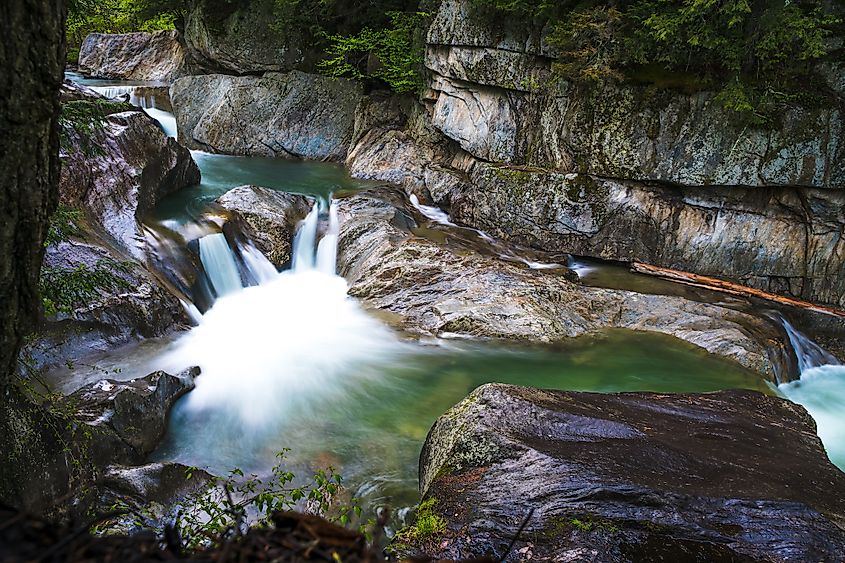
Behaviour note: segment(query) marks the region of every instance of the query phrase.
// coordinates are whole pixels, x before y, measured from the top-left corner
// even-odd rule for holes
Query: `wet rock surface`
[[[194,70],[187,52],[177,31],[173,30],[166,30],[150,33],[141,32],[122,34],[109,34],[93,33],[87,36],[81,47],[79,57],[79,70],[84,74],[100,78],[170,82],[179,77],[189,74]]]
[[[179,138],[188,147],[213,152],[239,155],[334,161],[344,160],[353,134],[356,108],[362,96],[361,85],[353,81],[331,78],[294,71],[286,74],[269,72],[261,76],[247,76],[235,77],[222,74],[186,77],[176,81],[171,87],[170,93],[179,131]]]
[[[304,218],[310,210],[313,203],[306,197],[251,185],[234,188],[216,200],[216,204],[226,211],[235,220],[239,232],[246,236],[278,269],[290,264],[292,244],[298,222]]]
[[[341,231],[339,240],[338,269],[350,284],[350,294],[364,300],[369,305],[398,315],[402,326],[411,331],[432,334],[454,333],[484,337],[549,342],[607,328],[622,328],[659,332],[675,336],[773,378],[779,361],[774,349],[786,349],[783,336],[772,323],[730,307],[731,303],[703,303],[675,296],[642,294],[629,291],[588,287],[572,281],[572,273],[565,269],[534,270],[460,246],[450,248],[447,243],[456,236],[438,230],[410,209],[404,195],[397,189],[371,190],[340,200]]]
[[[62,154],[62,170],[60,190],[61,201],[71,207],[82,207],[114,240],[120,247],[137,259],[143,259],[143,237],[139,222],[163,197],[182,188],[199,183],[200,173],[188,150],[162,132],[155,121],[141,111],[128,111],[108,115],[102,125],[95,125],[89,136],[75,129],[68,130],[70,149]]]
[[[598,394],[541,390],[490,383],[477,389],[437,421],[425,442],[420,463],[420,484],[425,498],[435,499],[435,512],[446,521],[446,531],[412,547],[436,558],[451,559],[489,554],[509,560],[606,561],[836,561],[845,547],[845,475],[830,463],[815,432],[815,423],[803,408],[781,399],[749,391],[728,391],[699,395],[671,395],[647,393]],[[506,549],[531,510],[531,515],[509,554]]]
[[[194,388],[194,378],[200,374],[199,368],[194,367],[174,375],[159,371],[140,379],[129,381],[119,381],[104,379],[79,389],[67,398],[75,410],[75,418],[91,426],[104,426],[110,429],[135,452],[138,461],[153,450],[165,433],[168,414],[175,401]]]
[[[434,74],[432,124],[470,153],[481,160],[593,174],[606,177],[644,181],[651,180],[691,186],[793,186],[845,188],[845,146],[837,140],[845,118],[842,95],[833,95],[819,107],[786,109],[772,126],[748,126],[723,108],[714,92],[685,93],[654,86],[604,84],[596,88],[577,86],[549,78],[555,50],[544,41],[548,30],[529,18],[510,17],[505,21],[485,12],[469,0],[449,0],[440,4],[427,35],[426,65]],[[831,71],[826,77],[834,90],[840,79]]]
[[[827,190],[709,188],[706,194],[692,188],[670,187],[477,163],[469,173],[470,180],[449,194],[450,210],[456,221],[486,230],[497,237],[540,248],[621,261],[633,260],[725,278],[760,289],[817,302],[845,305],[845,281],[837,274],[844,268],[845,244],[838,234],[844,222],[845,193]]]

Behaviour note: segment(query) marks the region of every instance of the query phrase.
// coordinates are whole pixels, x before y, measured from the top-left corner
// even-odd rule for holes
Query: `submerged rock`
[[[312,203],[306,197],[251,185],[234,188],[217,199],[215,203],[228,212],[237,223],[240,232],[253,242],[260,251],[278,268],[286,266],[291,260],[292,243],[298,222],[304,218],[311,209]]]
[[[171,87],[170,93],[179,131],[179,138],[189,147],[213,152],[240,155],[335,161],[344,160],[353,134],[356,108],[363,94],[360,83],[343,79],[336,79],[294,71],[285,74],[269,72],[261,76],[245,76],[213,75],[185,77],[176,81]]]
[[[497,559],[615,562],[684,561],[834,561],[845,547],[845,475],[830,463],[815,432],[814,421],[803,408],[785,400],[750,391],[731,391],[694,395],[641,393],[600,394],[541,390],[490,383],[479,388],[440,418],[428,434],[420,459],[420,485],[425,499],[433,499],[433,514],[445,522],[444,532],[411,543],[413,548],[437,559],[457,559],[491,554]],[[509,553],[507,548],[524,518],[528,522]]]
[[[458,246],[451,247],[433,239],[457,239],[456,235],[422,226],[423,218],[411,211],[401,191],[386,189],[366,191],[339,201],[340,227],[338,267],[350,285],[350,294],[363,299],[369,305],[397,314],[406,329],[431,334],[455,333],[473,336],[551,342],[606,328],[622,328],[659,332],[679,338],[773,378],[781,361],[775,349],[787,349],[782,333],[769,321],[740,311],[742,302],[707,303],[669,295],[657,295],[585,286],[572,281],[566,268],[536,270]]]
[[[88,35],[80,48],[79,59],[79,69],[83,74],[100,78],[172,82],[177,78],[191,73],[192,69],[187,52],[182,44],[180,34],[174,30],[164,30],[151,33],[139,32],[123,34],[111,34],[93,33]]]
[[[143,378],[129,381],[118,381],[106,378],[77,390],[66,399],[75,411],[75,418],[91,426],[104,426],[110,429],[135,452],[137,460],[141,460],[155,448],[165,433],[168,414],[174,403],[182,396],[194,388],[194,378],[200,374],[199,368],[193,367],[175,375],[160,371],[155,372]]]

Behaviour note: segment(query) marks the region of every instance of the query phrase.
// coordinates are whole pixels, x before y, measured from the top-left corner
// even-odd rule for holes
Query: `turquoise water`
[[[398,509],[416,504],[418,454],[434,420],[480,384],[496,382],[555,389],[602,392],[636,391],[705,392],[739,387],[773,393],[757,375],[684,342],[664,335],[615,330],[582,337],[554,347],[523,347],[515,344],[456,340],[407,341],[345,296],[345,287],[323,278],[310,281],[286,276],[274,286],[250,288],[215,305],[201,323],[200,329],[176,340],[119,352],[120,358],[97,358],[102,364],[128,366],[123,377],[135,377],[161,367],[162,361],[195,338],[202,342],[196,363],[209,362],[211,369],[198,379],[198,390],[180,401],[172,414],[168,436],[153,458],[180,462],[222,473],[236,467],[247,471],[266,472],[281,449],[289,448],[288,465],[300,476],[330,464],[343,474],[352,494],[362,498],[369,509],[384,503]],[[235,186],[251,184],[324,198],[339,191],[356,189],[368,184],[350,178],[340,165],[215,155],[193,151],[203,175],[202,183],[167,197],[152,214],[149,221],[185,224],[200,216],[212,201]],[[815,386],[780,391],[809,407],[816,417],[835,412],[842,403],[824,387],[819,395],[807,392]],[[625,274],[598,267],[599,285],[629,284]],[[644,279],[643,291],[655,291],[655,282]],[[841,382],[824,377],[825,386],[841,387]],[[831,432],[826,440],[843,440],[841,433]],[[673,285],[666,292],[683,294],[686,290]],[[841,428],[837,418],[830,414],[828,424]],[[206,394],[213,398],[198,405],[195,399]],[[835,461],[845,463],[840,454],[831,453]]]

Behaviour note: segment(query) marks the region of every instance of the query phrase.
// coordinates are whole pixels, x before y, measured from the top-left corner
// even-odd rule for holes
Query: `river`
[[[582,337],[554,346],[522,346],[454,338],[419,340],[396,332],[385,322],[346,294],[346,282],[334,273],[335,218],[328,203],[333,192],[357,189],[368,184],[351,179],[339,165],[192,153],[202,172],[202,183],[166,198],[146,221],[153,227],[185,232],[212,200],[236,186],[250,183],[278,190],[315,196],[320,202],[296,236],[294,269],[279,273],[259,254],[250,266],[260,283],[244,288],[227,255],[232,252],[221,235],[205,234],[200,240],[200,252],[217,298],[192,330],[90,359],[105,371],[120,367],[119,379],[138,377],[158,368],[177,370],[194,364],[203,367],[195,390],[176,404],[165,443],[153,454],[153,460],[176,461],[220,473],[235,468],[262,473],[275,462],[276,453],[286,448],[290,469],[301,475],[330,464],[343,476],[348,489],[368,507],[391,505],[400,518],[418,499],[417,468],[420,449],[432,422],[479,384],[497,382],[557,389],[604,392],[631,391],[700,392],[742,387],[782,395],[806,406],[818,423],[820,433],[832,461],[845,468],[845,368],[810,353],[800,380],[774,387],[755,374],[679,340],[657,334],[617,330]],[[624,271],[589,262],[573,264],[577,272],[599,285],[633,284]],[[100,376],[89,371],[61,368],[51,376],[67,391]],[[136,100],[171,136],[175,136],[175,120],[155,102]],[[131,84],[73,78],[108,94],[131,92]],[[646,289],[685,294],[687,288],[653,280]],[[524,260],[530,267],[554,267],[503,249],[503,258]],[[318,241],[313,223],[319,220],[328,225],[327,235]],[[428,208],[422,210],[434,220],[448,223],[448,217]]]

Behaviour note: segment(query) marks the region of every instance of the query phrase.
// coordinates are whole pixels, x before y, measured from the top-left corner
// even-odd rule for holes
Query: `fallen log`
[[[691,286],[733,295],[763,299],[781,304],[805,309],[838,317],[845,318],[845,310],[816,304],[795,298],[779,295],[750,287],[716,278],[683,271],[660,267],[639,262],[631,262],[630,266],[632,272],[648,275]]]

